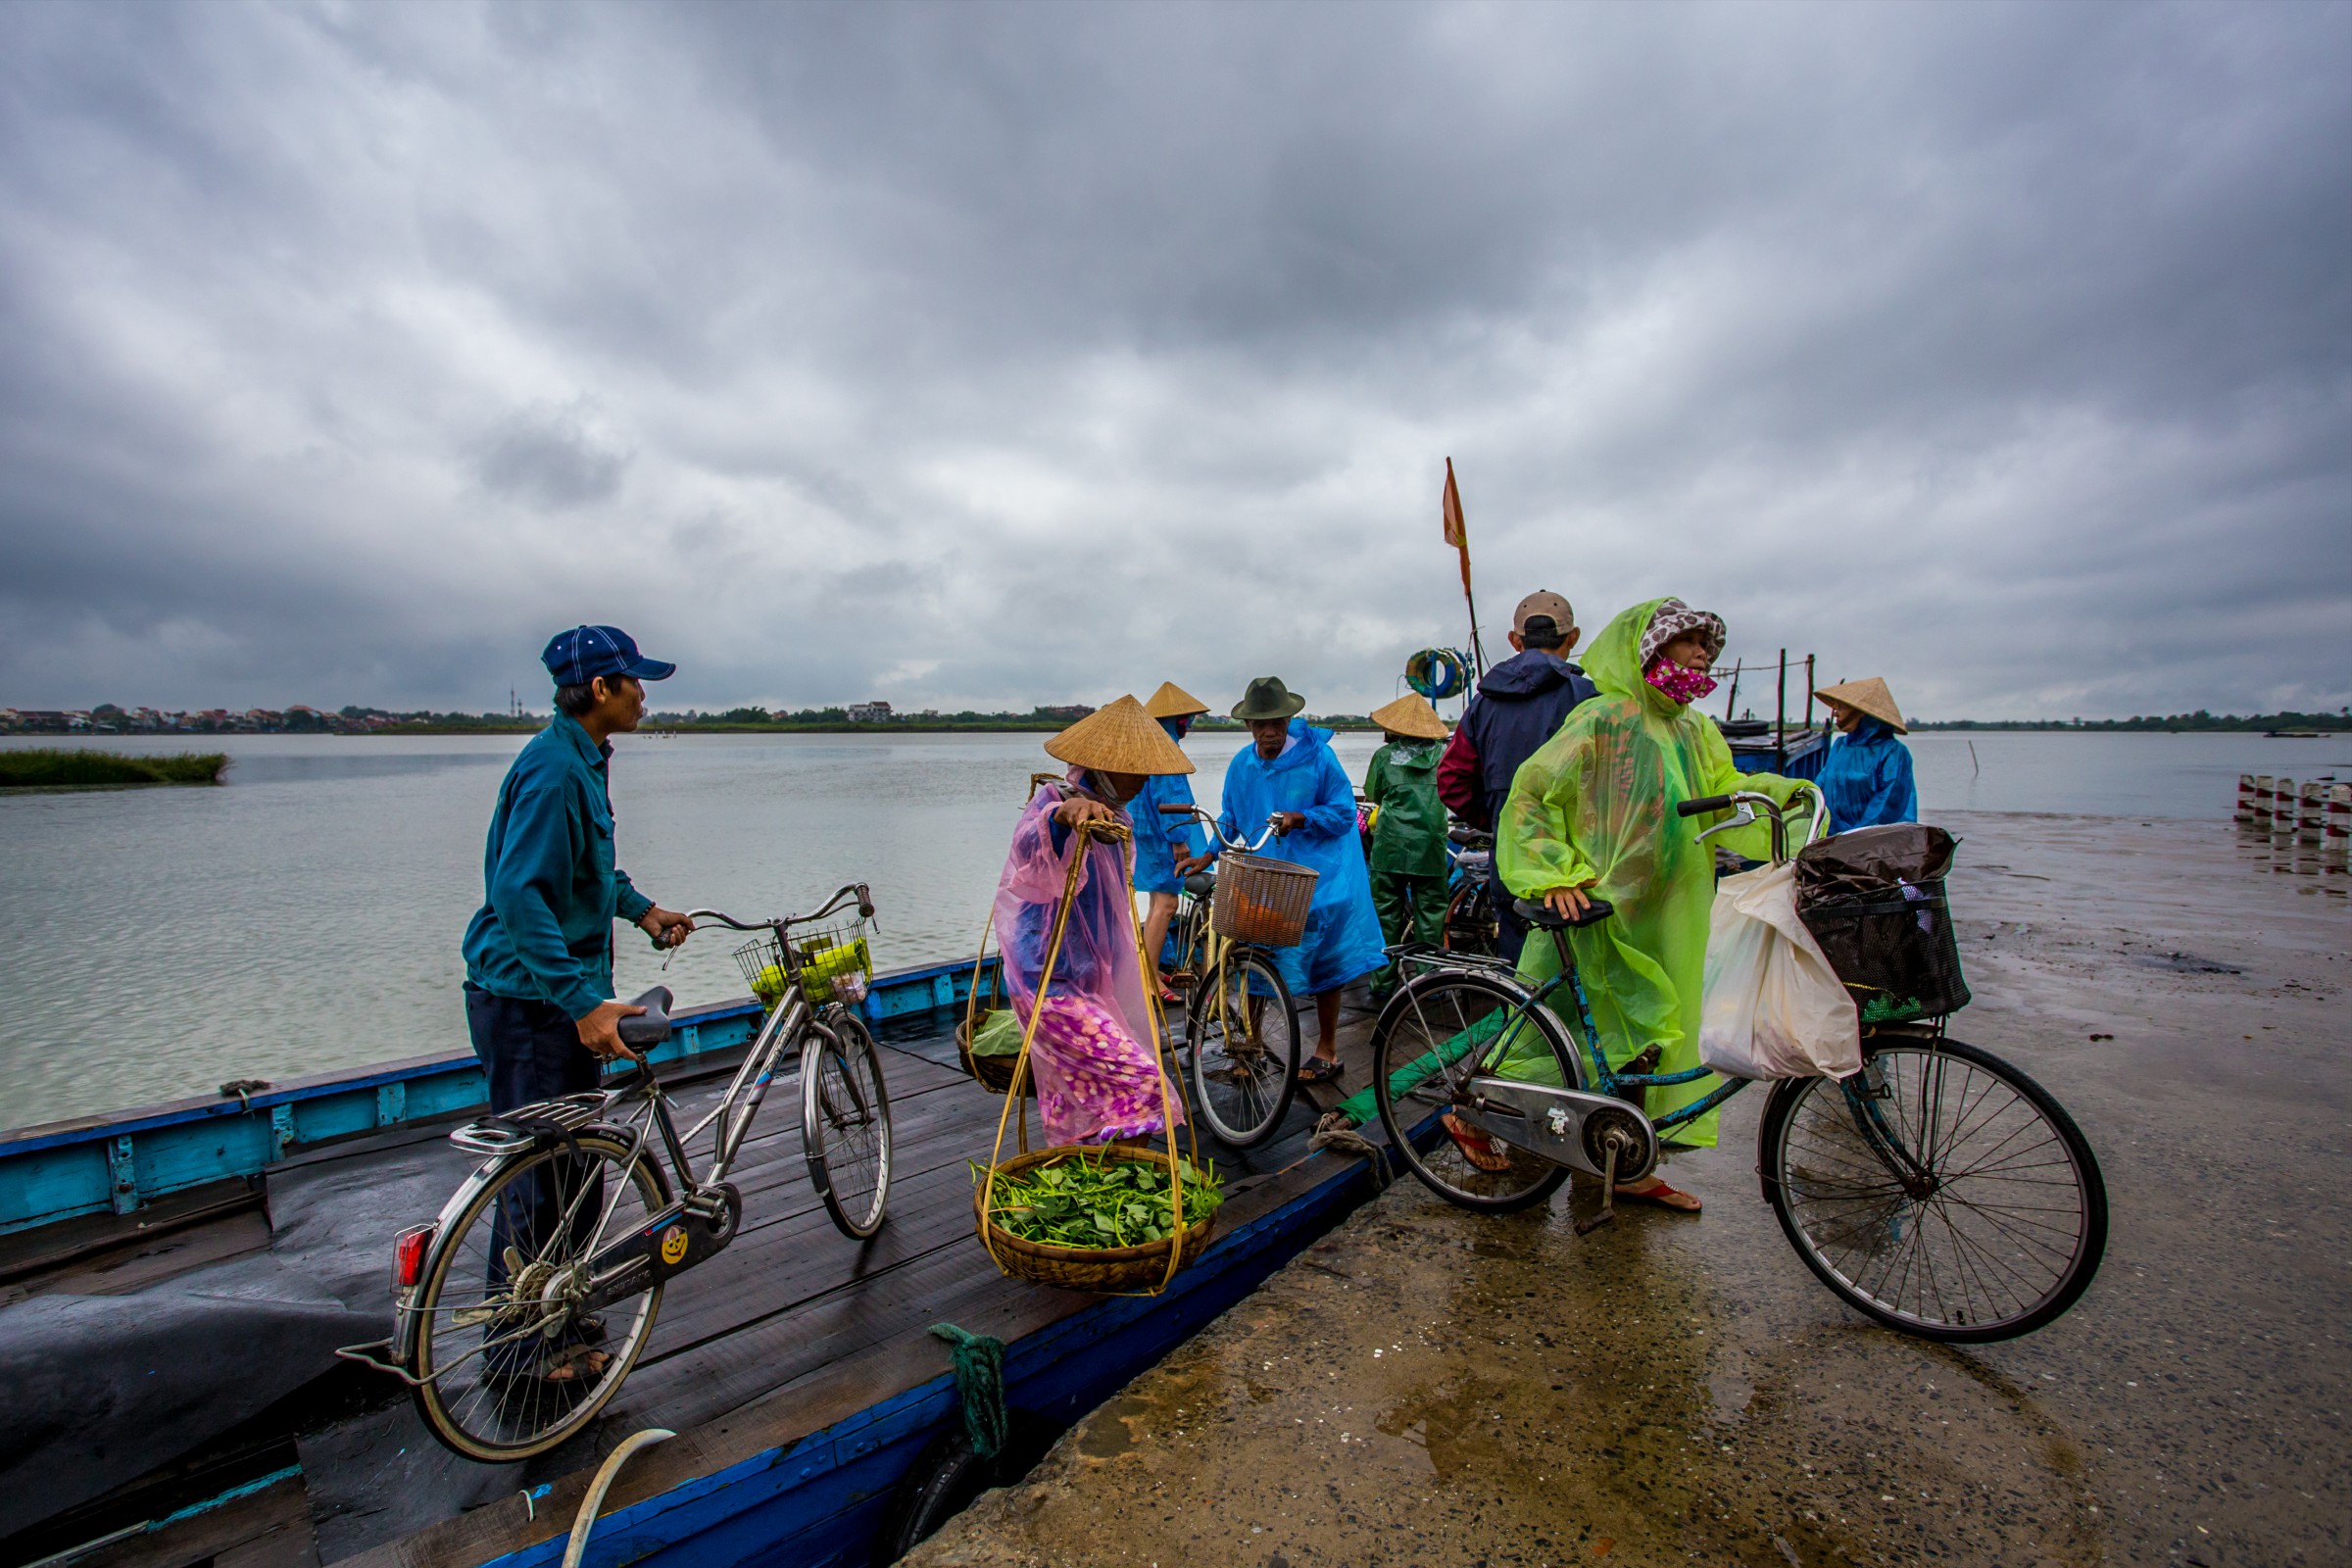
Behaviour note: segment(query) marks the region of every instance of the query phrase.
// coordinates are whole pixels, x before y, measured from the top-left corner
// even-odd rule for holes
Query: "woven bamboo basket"
[[[1008,1093],[1019,1059],[1017,1055],[974,1055],[970,1050],[970,1034],[973,1028],[998,1008],[984,1007],[958,1021],[955,1034],[962,1067],[979,1084],[993,1094],[1003,1095]],[[1033,1071],[1024,1082],[1024,1098],[1035,1099],[1038,1093],[1036,1079]]]
[[[984,1207],[985,1183],[974,1191],[975,1219],[996,1260],[1006,1274],[1043,1284],[1101,1294],[1156,1290],[1169,1273],[1169,1251],[1179,1239],[1182,1246],[1177,1267],[1189,1266],[1208,1245],[1215,1228],[1217,1209],[1187,1226],[1180,1236],[1138,1247],[1119,1249],[1078,1249],[1042,1245],[1017,1238],[993,1223]],[[1059,1146],[1015,1156],[998,1165],[999,1176],[1017,1175],[1043,1164],[1079,1155],[1167,1167],[1169,1155],[1139,1145],[1115,1143],[1102,1146]]]
[[[1319,872],[1285,861],[1238,852],[1223,855],[1214,890],[1210,921],[1213,931],[1229,940],[1275,948],[1296,947],[1303,938]]]

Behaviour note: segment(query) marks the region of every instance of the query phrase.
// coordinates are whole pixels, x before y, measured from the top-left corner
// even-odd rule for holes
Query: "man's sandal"
[[[1296,1077],[1299,1085],[1313,1085],[1331,1082],[1341,1075],[1343,1067],[1336,1057],[1328,1058],[1317,1055],[1308,1058],[1298,1070]]]
[[[1500,1172],[1509,1165],[1509,1155],[1495,1147],[1488,1137],[1451,1113],[1446,1113],[1441,1119],[1444,1128],[1469,1162],[1479,1170],[1491,1173]]]

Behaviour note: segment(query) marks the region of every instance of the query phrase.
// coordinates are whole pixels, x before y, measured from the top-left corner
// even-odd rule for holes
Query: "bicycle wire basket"
[[[755,997],[771,1010],[791,984],[797,981],[812,1004],[835,1001],[854,1005],[864,999],[873,971],[871,953],[872,921],[854,915],[821,927],[794,927],[789,934],[772,930],[736,949],[734,956]]]
[[[1293,947],[1302,941],[1319,872],[1285,861],[1239,852],[1222,855],[1210,914],[1211,929],[1228,940],[1275,948]]]

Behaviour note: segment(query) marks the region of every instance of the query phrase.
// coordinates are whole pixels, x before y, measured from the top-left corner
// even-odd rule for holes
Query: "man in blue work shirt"
[[[645,703],[642,681],[668,678],[675,664],[645,659],[628,635],[611,626],[579,626],[555,636],[542,655],[556,685],[554,721],[523,747],[501,786],[487,839],[484,867],[486,902],[470,922],[464,941],[466,1015],[473,1047],[486,1071],[492,1112],[597,1088],[603,1059],[640,1059],[618,1038],[617,1021],[643,1009],[612,1000],[612,921],[616,916],[641,926],[659,947],[675,947],[693,930],[692,921],[646,899],[617,866],[607,770],[612,734],[636,730]],[[601,1326],[589,1319],[525,1364],[516,1349],[495,1357],[500,1372],[564,1382],[600,1378],[610,1357],[591,1348]],[[540,1191],[495,1218],[491,1286],[503,1281],[510,1237],[541,1237],[563,1221],[554,1191]],[[601,1196],[577,1207],[592,1227]],[[522,1249],[535,1256],[543,1241]]]
[[[676,946],[692,930],[692,922],[640,894],[617,864],[607,768],[612,734],[636,730],[644,709],[643,681],[668,678],[675,664],[644,658],[627,634],[610,626],[580,626],[554,637],[542,657],[556,683],[554,721],[522,748],[502,784],[488,834],[484,863],[486,901],[465,933],[466,1004],[473,1044],[488,1072],[492,1110],[596,1087],[599,1059],[635,1058],[617,1036],[618,1019],[642,1010],[612,1000],[612,923],[616,916],[642,926],[658,946]]]

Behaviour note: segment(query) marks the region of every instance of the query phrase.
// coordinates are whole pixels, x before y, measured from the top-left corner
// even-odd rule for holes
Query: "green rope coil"
[[[965,1428],[976,1454],[984,1460],[993,1459],[1002,1449],[1007,1438],[1008,1416],[1004,1388],[1004,1342],[993,1337],[974,1335],[949,1322],[932,1325],[928,1333],[951,1344],[955,1376]]]

